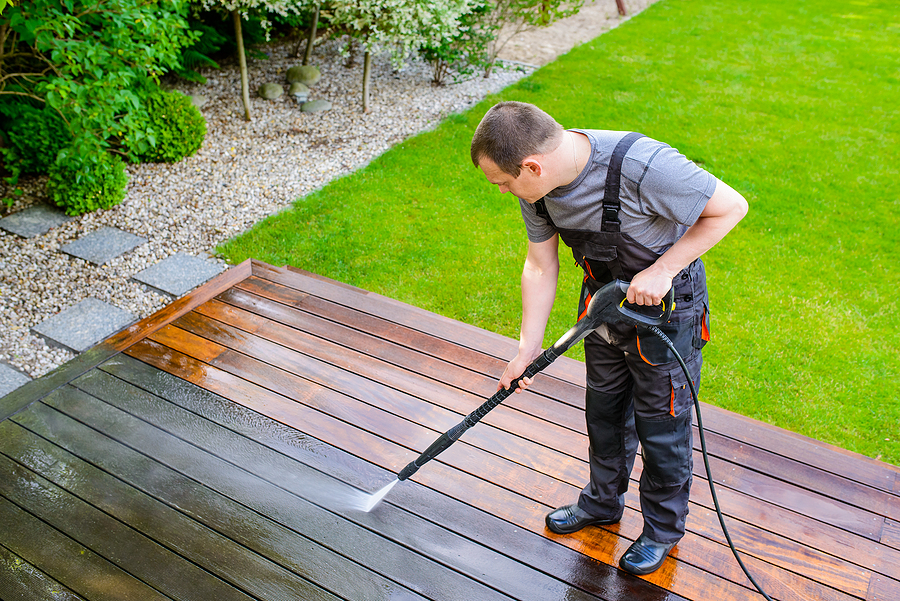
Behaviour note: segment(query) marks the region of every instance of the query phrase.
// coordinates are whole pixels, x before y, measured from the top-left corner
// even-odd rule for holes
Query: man
[[[470,156],[491,183],[519,198],[529,242],[521,281],[523,313],[518,353],[507,367],[497,386],[507,388],[541,352],[544,331],[555,297],[558,275],[558,240],[561,236],[585,271],[579,317],[595,291],[614,278],[630,281],[627,302],[639,305],[656,305],[675,286],[675,310],[664,330],[686,362],[694,383],[699,386],[703,344],[709,339],[707,289],[701,255],[722,239],[745,215],[749,206],[740,194],[668,146],[638,134],[593,130],[565,130],[549,115],[529,103],[501,102],[490,109],[474,132]],[[604,525],[618,523],[624,511],[624,497],[640,439],[644,466],[639,485],[644,531],[620,559],[620,568],[640,576],[657,570],[684,533],[692,471],[691,413],[692,401],[686,378],[672,352],[651,333],[623,324],[604,324],[585,339],[586,368],[586,412],[591,476],[576,502],[547,514],[546,525],[551,531],[567,535],[591,524]],[[517,393],[532,383],[531,378],[524,378]]]

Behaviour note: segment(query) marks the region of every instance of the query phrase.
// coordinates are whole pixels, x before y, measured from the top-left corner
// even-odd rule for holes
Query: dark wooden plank
[[[462,367],[471,376],[473,371],[482,377],[465,387],[469,389],[483,381],[486,388],[496,389],[497,380],[508,362],[481,352],[463,347],[408,326],[393,322],[329,300],[306,294],[297,297],[297,292],[279,284],[253,277],[220,296],[221,300],[240,306],[243,301],[247,309],[273,321],[279,321],[293,327],[299,322],[303,328],[314,328],[310,333],[374,354],[380,347],[373,345],[373,338],[402,348],[395,351],[399,360],[404,356],[400,351],[404,348],[417,352],[420,362],[425,355],[423,369],[428,369],[430,362],[437,360],[437,365]],[[583,408],[583,387],[552,376],[553,363],[530,388],[535,392],[552,396],[557,400],[570,401],[575,408]],[[320,316],[320,321],[310,320],[310,316]],[[262,299],[272,301],[265,304]]]
[[[255,262],[253,266],[253,275],[312,294],[339,304],[415,329],[426,332],[435,337],[449,341],[459,346],[472,349],[508,361],[517,353],[517,343],[509,338],[418,308],[393,301],[385,301],[385,297],[374,294],[361,295],[352,293],[316,278],[310,278],[295,272]],[[562,358],[545,370],[547,374],[575,383],[583,381],[584,371],[583,363]]]
[[[0,599],[7,601],[33,601],[39,599],[53,599],[57,601],[84,601],[84,599],[30,564],[14,553],[0,545]]]
[[[270,362],[279,364],[278,355],[290,352],[286,349],[270,347],[257,342],[255,347],[253,338],[233,331],[223,326],[203,327],[203,323],[194,319],[192,314],[178,321],[175,325],[194,325],[196,330],[206,336],[229,344],[259,357],[267,357]],[[832,576],[837,575],[840,583],[853,582],[848,575],[857,573],[856,582],[863,592],[868,581],[869,571],[854,570],[853,566],[843,565],[829,569],[826,557],[820,573]],[[565,470],[558,466],[562,464],[552,462],[541,464],[535,457],[535,446],[521,440],[519,444],[508,447],[512,452],[528,456],[535,460],[531,466],[546,473],[552,472],[548,464],[561,471],[556,476],[573,483],[578,481],[578,476],[574,476],[570,479],[563,476]],[[785,541],[776,539],[775,541],[766,540],[764,557],[777,558],[779,553],[786,553],[792,545],[782,545]],[[280,365],[283,369],[292,369],[309,377],[310,372],[316,370],[307,366],[300,360],[293,358]],[[685,558],[697,565],[712,567],[707,562],[709,555],[704,551]],[[327,373],[320,378],[323,383],[334,383],[346,378],[344,373]],[[803,579],[791,583],[790,589],[802,590],[811,584]],[[172,327],[164,331],[174,336],[175,340],[170,342],[177,344],[184,336],[177,333]],[[808,553],[801,552],[796,554],[795,563],[802,565],[802,561],[810,559]],[[776,583],[791,582],[794,577],[788,573],[775,578]],[[345,394],[352,394],[355,387],[349,384],[346,390],[340,390]],[[634,498],[632,507],[639,508],[638,501]],[[221,365],[221,355],[213,364]],[[508,451],[494,448],[500,454]],[[760,569],[767,570],[770,566],[762,565]],[[523,453],[522,448],[531,449]],[[493,432],[483,434],[494,436]]]
[[[836,477],[828,477],[829,484],[826,488],[834,491],[834,495],[840,498],[841,503],[833,504],[825,500],[824,507],[829,515],[837,515],[842,523],[848,523],[854,531],[865,532],[870,536],[880,529],[879,520],[875,517],[848,510],[842,510],[844,501],[855,500],[865,508],[877,512],[890,511],[892,506],[889,499],[883,495],[879,497],[878,492]],[[827,475],[816,469],[807,467],[797,462],[782,460],[788,468],[777,473],[785,472],[780,477],[791,483],[775,501],[791,507],[813,507],[808,503],[809,495],[798,495],[793,492],[796,484],[807,484],[807,487],[815,487],[819,478]],[[771,453],[760,451],[755,456],[755,462],[743,462],[771,474],[775,473],[772,469],[772,461],[781,459]],[[711,441],[711,448],[718,448],[713,442],[718,442],[727,447],[723,452],[728,453],[738,449],[752,450],[743,445],[738,446],[729,443],[729,439],[719,436],[719,441]],[[813,497],[821,510],[823,506],[814,493]],[[255,278],[243,283],[256,285]],[[744,458],[749,459],[753,454],[744,452]],[[208,310],[208,305],[198,309],[204,312]],[[780,488],[765,488],[781,492]],[[756,491],[765,489],[757,486]],[[266,326],[258,326],[257,330]]]
[[[291,307],[236,287],[220,296],[221,303],[212,300],[196,310],[202,314],[231,323],[241,321],[250,332],[257,332],[263,328],[281,325],[294,331],[307,333],[319,340],[330,341],[358,353],[368,355],[463,391],[482,396],[490,396],[496,390],[498,373],[504,368],[500,362],[475,354],[471,357],[438,356],[371,333],[359,330],[316,314]],[[504,405],[521,411],[526,408],[528,414],[554,424],[583,431],[584,427],[583,408],[557,401],[556,398],[572,398],[575,404],[577,398],[583,397],[583,389],[561,381],[539,378],[530,391],[538,396],[523,403],[519,395],[507,399]],[[485,363],[480,369],[491,374],[482,373],[477,365],[460,365],[464,360],[484,358]],[[230,319],[230,314],[235,314],[239,319]]]
[[[278,324],[265,323],[256,328],[255,334],[220,321],[214,321],[194,311],[172,324],[199,337],[251,356],[265,358],[267,363],[334,389],[365,402],[371,403],[402,417],[415,415],[416,420],[428,423],[456,423],[482,403],[484,399],[407,370],[400,370],[380,359],[354,352],[323,339],[315,339],[305,334]],[[518,448],[523,437],[543,445],[535,451],[547,457],[547,461],[564,465],[570,458],[559,456],[557,449],[581,448],[583,435],[501,405],[485,417],[483,423],[500,431],[492,431],[492,439],[510,449]],[[230,321],[246,326],[246,313],[229,312]],[[541,461],[537,456],[518,460],[529,464]],[[436,418],[435,414],[447,414],[447,409],[451,414],[449,421]],[[177,331],[168,330],[174,337],[181,336]]]
[[[54,456],[46,441],[28,441],[24,431],[8,421],[0,431],[4,445],[3,453],[0,457],[0,494],[67,535],[145,583],[173,598],[187,600],[204,598],[222,600],[247,600],[251,598],[213,576],[193,563],[187,561],[134,528],[129,527],[32,471],[14,462],[9,456],[32,453],[39,448],[45,458]],[[146,531],[147,514],[140,510],[132,490],[108,486],[109,480],[95,470],[89,468],[67,472],[61,479],[67,483],[78,477],[78,484],[88,491],[103,489],[119,508],[126,506],[143,519],[134,526]],[[58,464],[51,469],[58,470]]]
[[[425,448],[441,433],[459,422],[462,417],[371,382],[365,390],[366,396],[373,400],[367,403],[345,394],[347,390],[335,390],[333,381],[328,387],[309,379],[309,371],[316,368],[310,363],[303,362],[303,368],[294,373],[280,369],[258,359],[241,354],[169,325],[151,337],[152,342],[175,345],[182,352],[248,381],[257,379],[274,392],[306,404],[315,409],[401,444],[412,450]],[[540,471],[533,470],[506,458],[510,445],[497,442],[496,437],[507,434],[496,429],[480,428],[471,430],[464,439],[451,447],[437,459],[507,488],[527,490],[532,498],[557,494],[562,483],[557,476],[548,476],[546,467]],[[574,470],[577,460],[570,458],[560,462],[559,469],[564,472],[569,465]],[[415,416],[431,424],[428,428],[407,419],[403,415]],[[335,376],[344,379],[348,375],[335,371]]]
[[[169,598],[123,571],[107,560],[43,522],[4,497],[0,496],[0,544],[52,578],[64,584],[79,595],[92,601],[162,601]]]
[[[221,372],[210,366],[203,366],[171,349],[153,347],[154,343],[147,341],[128,353],[235,400],[300,429],[311,431],[331,444],[352,448],[352,452],[373,462],[400,455],[397,451],[382,455],[377,450],[387,442],[384,438],[370,438],[345,422],[288,402],[284,409],[273,409],[279,402],[267,391],[249,382]],[[457,444],[415,476],[418,481],[476,506],[481,506],[511,522],[538,532],[544,532],[543,517],[548,508],[492,484],[499,476],[508,477],[507,470],[495,471],[496,458],[486,465],[465,456],[466,445]],[[682,563],[677,564],[672,557],[662,568],[646,579],[688,597],[712,592],[723,599],[744,599],[747,590],[732,582]],[[553,538],[606,563],[614,563],[624,549],[619,538],[597,535],[598,529],[589,529],[572,536]],[[626,533],[625,545],[639,535],[642,524],[637,512],[627,512],[621,523],[610,530]],[[720,546],[698,537],[697,544],[708,545],[709,553],[721,557],[716,567],[717,571],[734,571],[734,578],[743,577],[727,560],[726,551]],[[534,497],[573,499],[577,493],[577,487],[559,484],[562,488],[552,493],[535,492],[531,487],[516,486],[513,490],[525,490]],[[457,465],[477,469],[482,480],[475,482],[456,473],[444,464]],[[389,469],[394,472],[416,455],[407,453],[402,462]],[[285,386],[289,393],[296,395],[297,387]],[[260,365],[250,369],[259,376]]]
[[[54,455],[82,469],[86,461],[95,464],[133,486],[140,486],[148,496],[143,503],[137,503],[132,512],[146,519],[140,510],[149,506],[152,518],[175,515],[173,529],[181,527],[184,534],[170,533],[167,541],[208,569],[234,581],[260,599],[294,598],[297,594],[305,599],[337,599],[318,584],[335,584],[352,597],[377,599],[384,595],[405,599],[421,598],[380,578],[366,575],[367,569],[354,566],[334,553],[324,552],[320,545],[294,533],[254,511],[162,465],[60,413],[41,405],[28,425],[40,435],[62,437],[69,449],[85,456],[82,460],[58,449]],[[113,415],[89,415],[90,408],[74,406],[88,400],[85,395],[77,399],[49,398],[70,408],[88,411],[80,417],[114,420],[116,411],[105,410]],[[238,469],[225,467],[225,476],[248,482]],[[130,424],[138,426],[132,437],[144,437],[149,445],[153,442],[132,417]],[[88,443],[79,443],[76,436],[89,437]],[[167,436],[161,435],[160,440],[173,444]]]
[[[406,482],[394,488],[384,502],[385,507],[395,505],[455,532],[493,548],[525,564],[538,567],[551,575],[564,575],[573,585],[593,594],[615,599],[680,600],[679,596],[648,584],[554,542],[541,535],[512,526],[498,517],[460,502],[449,496],[412,482]],[[364,462],[344,451],[264,416],[250,409],[123,355],[104,365],[102,369],[167,400],[314,469],[326,473],[361,490],[373,490],[388,482],[392,475],[368,462]]]
[[[889,464],[792,432],[710,405],[704,405],[702,409],[705,427],[744,444],[772,452],[830,473],[894,495],[894,503],[900,501],[900,467]]]
[[[873,575],[869,588],[865,597],[866,601],[895,601],[900,599],[900,581],[888,578],[878,575]]]
[[[275,348],[254,347],[251,338],[235,332],[224,326],[211,326],[196,319],[192,313],[173,324],[191,328],[192,332],[229,344],[233,347],[260,357],[268,357],[270,361],[285,369],[293,368],[309,377],[310,369],[305,367],[294,358],[279,365],[276,355],[286,351]],[[817,565],[817,571],[836,578],[843,584],[849,583],[849,574],[858,573],[856,583],[864,592],[869,572],[857,570],[845,563],[830,561],[825,555]],[[774,541],[768,540],[764,543],[756,536],[752,536],[758,547],[757,555],[769,560],[775,560],[787,552],[790,547],[799,547],[777,535]],[[810,559],[810,554],[800,550],[790,555],[796,558],[794,562],[797,566],[804,566]],[[341,380],[341,374],[327,374],[322,376],[321,384]],[[715,529],[705,528],[707,534],[714,531],[717,535],[718,524],[712,519]],[[279,340],[280,344],[294,346],[287,337]],[[523,441],[516,445],[528,448],[534,448]],[[261,334],[265,329],[265,325],[260,325],[255,329]],[[584,465],[576,466],[576,472],[584,472]],[[572,483],[577,482],[579,475],[575,475],[573,480],[562,478]],[[322,356],[328,356],[331,349],[323,349]],[[349,386],[344,394],[352,393],[353,386]],[[523,453],[534,459],[535,452]],[[634,498],[632,506],[637,509],[639,505]],[[545,463],[542,468],[538,464],[537,468],[548,470]],[[698,457],[697,466],[702,465]],[[833,578],[829,584],[836,584]],[[549,464],[556,466],[556,461]],[[717,538],[724,542],[721,536]],[[204,311],[205,306],[199,310]]]
[[[33,379],[10,393],[0,398],[0,421],[7,419],[56,389],[92,369],[118,352],[115,348],[108,345],[100,344],[79,355],[40,378]]]
[[[892,520],[885,520],[884,527],[880,539],[879,539],[881,543],[894,549],[900,550],[900,522]]]
[[[771,427],[746,417],[710,406],[703,411],[710,415],[705,426],[709,430],[736,434],[743,443],[750,444],[790,457],[818,468],[884,491],[896,494],[900,489],[900,467],[893,466],[786,431]],[[256,265],[253,273],[277,282],[332,299],[339,298],[337,294],[330,294],[322,287],[328,283],[328,279],[292,270],[296,273],[284,274],[283,270],[266,268]],[[358,308],[374,301],[356,288],[356,296],[366,298],[362,303],[343,301],[349,306]],[[407,306],[382,296],[379,301],[400,311]],[[568,371],[571,383],[580,384],[584,379],[577,370]],[[429,331],[428,320],[424,320],[423,331]],[[344,297],[348,297],[346,289],[340,288]],[[390,309],[382,309],[386,314],[391,315]],[[443,330],[437,330],[437,335],[442,335]],[[303,278],[291,278],[300,274]]]
[[[714,452],[734,455],[735,451],[741,451],[742,465],[779,477],[790,484],[781,496],[772,501],[794,509],[799,506],[832,512],[855,532],[866,532],[870,537],[880,530],[879,518],[840,509],[846,503],[855,503],[862,509],[890,517],[900,510],[900,505],[890,493],[885,493],[840,477],[831,475],[826,471],[784,458],[758,447],[730,442],[730,438],[710,432],[710,449],[722,449]],[[255,278],[250,278],[241,284],[246,289],[265,294],[284,303],[290,302],[288,291],[279,291],[277,286],[262,284]],[[529,402],[534,406],[533,397],[517,394],[509,404],[514,404],[521,395],[526,398],[516,407],[533,415],[548,415],[554,413],[543,409],[545,405],[533,411],[523,405]],[[807,503],[810,495],[796,495],[792,492],[797,485],[805,486],[816,500],[814,504]],[[835,504],[818,500],[818,492],[827,489],[839,503]],[[220,319],[222,311],[214,309],[211,303],[197,310]],[[280,311],[277,319],[290,322],[295,327],[300,325],[297,316],[285,315],[286,311]],[[390,354],[390,361],[408,368],[412,365],[411,361],[396,361],[396,350]],[[234,297],[234,291],[230,291],[222,299],[238,303],[249,299]],[[260,330],[268,329],[264,324],[250,327],[262,336],[268,335]],[[342,322],[351,320],[348,311],[341,311],[339,317]],[[782,491],[778,488],[756,486],[756,491]],[[276,309],[269,305],[262,308],[268,316]],[[509,426],[510,431],[524,432],[526,436],[533,436],[520,428]],[[410,344],[411,337],[405,333],[401,344]],[[783,469],[773,470],[773,461],[779,462]],[[346,334],[339,336],[335,331],[333,339],[345,340]],[[432,370],[428,375],[435,378],[444,377]],[[429,361],[422,361],[423,369],[428,370],[430,366]],[[386,331],[385,335],[393,335],[397,329]],[[383,346],[373,352],[386,353]],[[303,304],[307,308],[311,304],[307,298]],[[260,303],[256,301],[253,308],[260,309]],[[370,344],[363,347],[372,353]],[[281,344],[292,344],[282,338]],[[324,335],[320,328],[316,335]],[[307,328],[308,318],[302,325]],[[695,445],[700,446],[696,435]],[[477,380],[480,374],[473,374]],[[458,379],[453,385],[460,385]],[[571,420],[567,425],[574,426]],[[485,390],[485,396],[491,394]],[[722,412],[715,412],[718,417]]]
[[[256,414],[244,409],[242,414],[236,414],[230,402],[201,390],[186,393],[185,387],[189,386],[173,378],[167,381],[167,377],[147,367],[132,363],[122,365],[119,361],[130,361],[127,357],[103,367],[149,389],[208,417],[229,428],[242,430],[255,440],[264,439],[283,453],[292,455],[305,463],[312,463],[320,469],[335,469],[334,455],[342,451],[335,449],[324,450],[311,439],[291,439],[289,434],[279,437],[272,437],[273,424],[260,425]],[[814,577],[822,572],[833,581],[844,584],[852,580],[850,575],[859,570],[844,563],[814,554],[805,554],[795,567],[801,571],[813,572],[807,575]],[[441,508],[427,518],[439,521],[449,510],[439,496],[417,507],[418,512],[430,512],[435,504]],[[416,497],[407,494],[409,483],[394,489],[386,502],[393,503],[402,495],[414,502]],[[376,476],[352,481],[357,487],[373,489],[380,480]],[[501,531],[476,524],[473,534],[491,532],[490,540],[494,540]],[[528,538],[522,533],[508,543],[508,548],[519,548]],[[346,467],[344,477],[359,475],[361,468],[355,463]],[[454,529],[464,528],[472,519],[472,512],[460,517],[460,523],[453,525]],[[542,549],[531,558],[535,564],[544,563],[548,552]],[[555,569],[548,565],[549,573],[571,573],[571,566],[565,565]],[[743,532],[732,520],[732,531],[737,541]],[[863,575],[861,594],[865,594],[868,578],[868,570]],[[859,588],[859,583],[847,586]],[[721,538],[721,534],[717,531],[713,533]],[[714,565],[715,558],[710,563]]]
[[[324,478],[303,479],[297,465],[251,441],[200,418],[186,413],[183,409],[113,378],[92,373],[76,383],[114,402],[125,399],[122,403],[133,416],[120,409],[92,407],[86,408],[67,399],[58,403],[60,409],[84,422],[115,435],[117,439],[136,445],[139,452],[152,455],[171,467],[277,522],[284,533],[294,532],[304,538],[302,548],[295,543],[291,552],[282,549],[286,535],[276,536],[272,528],[257,524],[249,531],[258,531],[259,542],[243,540],[245,545],[258,545],[281,539],[282,543],[267,550],[265,554],[280,553],[312,562],[312,554],[318,553],[319,565],[303,567],[307,577],[317,579],[319,583],[347,598],[422,598],[417,594],[370,572],[372,566],[385,567],[393,579],[408,571],[413,574],[430,573],[431,599],[439,590],[455,598],[508,598],[451,571],[441,569],[436,559],[438,546],[426,554],[409,551],[409,547],[439,538],[443,553],[466,556],[465,561],[457,561],[456,569],[478,559],[478,546],[446,535],[429,537],[427,529],[419,528],[422,538],[409,538],[399,546],[372,532],[373,519],[360,528],[330,509],[304,502],[302,495],[310,490],[323,496],[317,500],[327,502],[336,487],[323,485]],[[246,516],[229,515],[228,521],[250,519]],[[356,563],[345,558],[346,554],[355,555]],[[402,518],[386,524],[403,523]]]

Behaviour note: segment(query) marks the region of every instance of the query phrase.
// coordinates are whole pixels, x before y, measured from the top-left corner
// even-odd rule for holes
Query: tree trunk
[[[244,117],[246,121],[252,120],[249,90],[249,79],[242,35],[242,29],[240,12],[237,10],[232,11],[236,39],[242,83],[242,97],[244,109]]]
[[[364,55],[363,86],[363,111],[367,114],[369,111],[369,88],[371,64],[371,53],[367,48]]]
[[[315,42],[320,10],[320,5],[316,4],[313,21],[309,35],[305,52],[302,64],[307,65],[311,57],[313,46]]]
[[[621,16],[625,16],[627,13],[624,3],[624,0],[616,0],[616,3],[618,11]]]

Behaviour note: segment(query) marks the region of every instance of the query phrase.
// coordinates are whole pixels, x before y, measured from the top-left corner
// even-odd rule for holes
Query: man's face
[[[540,178],[540,169],[535,174],[535,168],[526,161],[517,177],[503,171],[490,159],[485,157],[479,161],[479,165],[488,181],[492,184],[498,186],[501,193],[509,192],[531,204],[546,196]]]

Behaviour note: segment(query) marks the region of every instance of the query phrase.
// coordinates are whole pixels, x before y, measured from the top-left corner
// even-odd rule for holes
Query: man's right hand
[[[530,359],[528,354],[524,355],[520,352],[507,366],[499,381],[497,390],[508,389],[513,380],[521,375],[532,361],[534,361],[541,353],[541,349],[539,349]],[[520,380],[516,393],[520,393],[533,383],[533,378],[525,377]]]

